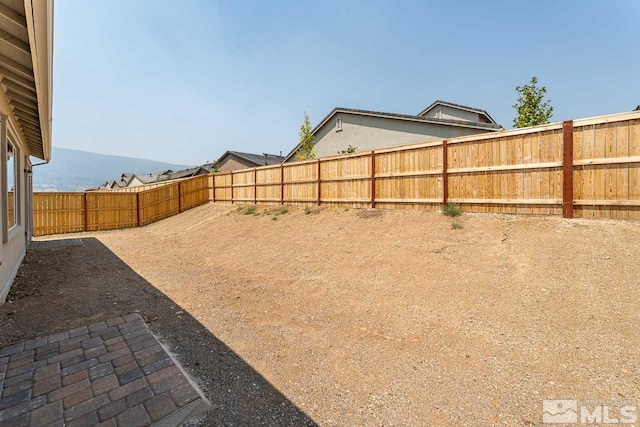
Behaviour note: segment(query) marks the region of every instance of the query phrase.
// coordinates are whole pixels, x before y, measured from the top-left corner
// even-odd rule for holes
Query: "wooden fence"
[[[142,226],[182,212],[209,201],[209,184],[210,176],[205,175],[183,180],[159,187],[136,192],[94,191],[82,193],[75,192],[57,193],[45,192],[33,193],[34,235],[42,235],[84,231],[106,230]]]
[[[273,165],[196,177],[152,188],[139,187],[138,192],[34,193],[34,221],[36,235],[66,232],[131,227],[157,221],[208,201],[249,204],[271,204],[343,206],[434,210],[449,202],[460,204],[462,211],[550,215],[592,218],[640,219],[640,111],[634,112],[423,143],[318,159],[310,161]]]
[[[463,211],[527,214],[560,215],[567,217],[640,219],[640,111],[513,130],[429,142],[293,163],[215,174],[212,185],[212,199],[217,202],[266,203],[363,207],[436,209],[449,202],[460,204]]]

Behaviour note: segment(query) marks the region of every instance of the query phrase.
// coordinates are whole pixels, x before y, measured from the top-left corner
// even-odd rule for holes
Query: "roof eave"
[[[53,72],[53,42],[54,0],[24,0],[26,20],[33,67],[41,133],[41,141],[43,154],[42,159],[47,161],[51,159],[52,144],[51,137],[52,130]]]

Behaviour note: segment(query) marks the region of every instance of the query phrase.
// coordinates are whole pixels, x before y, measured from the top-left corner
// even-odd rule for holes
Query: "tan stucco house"
[[[312,131],[314,138],[314,150],[317,157],[333,156],[352,147],[360,151],[403,145],[435,139],[451,138],[486,132],[504,130],[485,110],[437,100],[416,115],[410,115],[344,108],[334,108]],[[300,146],[296,146],[285,158],[285,162],[296,161],[295,153]]]
[[[284,158],[280,155],[266,154],[256,154],[233,151],[226,151],[215,163],[219,172],[227,172],[261,166],[281,163]]]
[[[0,304],[4,302],[23,258],[33,230],[32,187],[32,174],[35,168],[29,156],[48,162],[51,156],[53,31],[53,0],[3,0],[0,5],[0,84],[3,90],[0,100],[0,155],[1,159],[0,188],[0,208],[2,243],[0,247]]]

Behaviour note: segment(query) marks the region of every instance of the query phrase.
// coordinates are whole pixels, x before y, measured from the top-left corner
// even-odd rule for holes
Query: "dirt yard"
[[[640,309],[640,223],[489,215],[464,215],[459,219],[462,229],[452,229],[452,220],[435,212],[326,209],[308,213],[296,207],[281,215],[243,215],[235,206],[207,205],[143,228],[72,235],[86,239],[84,248],[59,249],[55,265],[41,252],[31,252],[21,270],[11,304],[0,307],[3,344],[48,329],[65,329],[77,321],[64,310],[92,318],[108,317],[117,312],[140,310],[160,336],[166,338],[219,410],[207,422],[211,424],[298,424],[384,426],[429,425],[542,425],[542,399],[640,399]],[[270,386],[274,404],[292,408],[287,419],[265,413],[261,394],[248,392]],[[79,281],[96,295],[75,302],[70,281]],[[238,356],[234,370],[225,371],[221,350]],[[105,265],[108,252],[116,256]],[[254,375],[248,383],[241,375]]]

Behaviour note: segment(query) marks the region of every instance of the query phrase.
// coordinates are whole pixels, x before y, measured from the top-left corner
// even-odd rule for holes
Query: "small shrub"
[[[309,207],[307,205],[304,209],[304,214],[307,215],[311,213],[311,211]]]
[[[345,207],[344,210],[345,212],[349,211],[349,207]]]
[[[461,222],[457,220],[454,220],[452,223],[452,229],[458,230],[463,228],[463,226]]]
[[[337,153],[342,155],[347,154],[351,154],[357,152],[358,148],[359,147],[353,147],[350,144],[346,150],[341,150]]]
[[[256,214],[256,206],[248,206],[244,212],[242,213],[245,215],[252,215]]]
[[[283,208],[279,209],[276,213],[276,215],[281,215],[286,214],[288,213],[288,209],[286,208]]]
[[[272,221],[276,221],[278,218],[278,217],[274,215],[271,219]]]
[[[460,216],[462,212],[461,211],[459,205],[450,202],[446,204],[448,205],[443,206],[442,211],[443,214],[447,216],[454,217]]]

